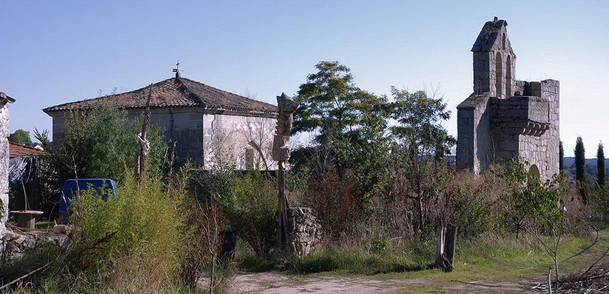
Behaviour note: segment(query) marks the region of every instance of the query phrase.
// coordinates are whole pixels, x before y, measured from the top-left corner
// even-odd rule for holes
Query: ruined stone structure
[[[311,208],[303,207],[289,207],[287,214],[287,229],[290,249],[299,256],[306,256],[313,252],[316,246],[321,240],[321,227]]]
[[[16,101],[2,92],[0,92],[0,203],[1,207],[0,208],[0,249],[4,249],[2,238],[5,234],[6,230],[5,224],[8,218],[9,210],[9,196],[8,198],[9,186],[8,176],[9,170],[9,144],[8,140],[9,132],[9,119],[8,104]]]
[[[470,170],[478,173],[493,163],[520,157],[528,163],[529,172],[539,175],[542,180],[547,180],[559,172],[559,82],[555,80],[545,80],[538,82],[519,81],[515,79],[515,62],[516,58],[507,35],[507,21],[495,19],[484,25],[471,50],[473,52],[474,92],[458,106],[458,125],[457,168]]]
[[[236,169],[251,169],[257,166],[262,170],[277,170],[277,163],[272,160],[271,154],[277,110],[276,106],[237,95],[182,77],[177,74],[175,78],[168,79],[134,91],[48,107],[44,111],[53,118],[53,144],[60,144],[64,140],[66,115],[72,110],[85,110],[105,105],[110,105],[127,110],[130,118],[140,117],[145,110],[150,95],[151,122],[164,130],[167,143],[170,147],[176,144],[175,153],[177,158],[188,159],[205,169],[209,169],[220,160],[235,165]]]

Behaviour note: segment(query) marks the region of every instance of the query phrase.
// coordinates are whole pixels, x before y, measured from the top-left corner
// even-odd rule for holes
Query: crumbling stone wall
[[[507,34],[507,22],[496,19],[486,23],[472,48],[474,61],[474,93],[458,106],[458,129],[457,168],[473,170],[476,174],[494,162],[506,161],[515,158],[520,158],[528,162],[530,171],[539,175],[542,180],[548,180],[559,171],[559,82],[554,80],[546,80],[539,82],[515,81],[515,55],[512,50]]]
[[[0,208],[0,212],[2,216],[0,219],[0,238],[1,240],[6,231],[5,224],[8,218],[8,202],[9,200],[8,195],[9,185],[8,180],[9,158],[9,146],[8,142],[9,130],[9,118],[8,105],[0,102],[0,198],[3,208]],[[2,247],[1,243],[0,247]]]
[[[311,208],[303,207],[290,207],[287,212],[288,234],[289,244],[293,252],[300,256],[305,256],[312,253],[321,238],[321,227]]]

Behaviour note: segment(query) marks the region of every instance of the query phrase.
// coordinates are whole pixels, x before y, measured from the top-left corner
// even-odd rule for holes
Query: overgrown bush
[[[180,176],[181,180],[167,185],[163,184],[158,173],[148,173],[139,183],[131,173],[127,172],[125,179],[119,186],[116,199],[110,196],[106,202],[92,192],[83,194],[72,201],[71,206],[73,210],[70,220],[73,227],[73,239],[75,246],[69,251],[69,274],[79,278],[68,279],[67,283],[74,283],[79,280],[84,281],[75,285],[87,286],[94,285],[94,289],[117,289],[122,292],[158,291],[180,283],[179,275],[185,255],[184,240],[190,238],[191,231],[184,229],[185,219],[183,208],[187,197],[185,175]],[[87,291],[84,288],[76,291]]]
[[[322,229],[327,236],[336,239],[342,233],[347,233],[350,231],[361,212],[362,207],[359,201],[362,192],[362,188],[358,180],[351,171],[347,171],[342,177],[335,171],[329,171],[320,176],[314,176],[310,183],[305,198],[306,204],[313,208],[321,224]]]
[[[276,240],[277,220],[277,192],[273,183],[268,179],[259,171],[251,171],[244,178],[235,180],[228,198],[223,200],[224,212],[232,229],[237,233],[237,236],[249,244],[258,256],[268,256]]]
[[[503,203],[508,195],[508,183],[501,175],[502,171],[502,167],[493,167],[477,176],[470,172],[464,171],[453,174],[444,189],[442,195],[437,203],[437,212],[435,216],[437,224],[442,224],[453,223],[459,227],[459,234],[464,237],[475,236],[488,231],[502,231],[503,225],[502,219],[504,206]]]

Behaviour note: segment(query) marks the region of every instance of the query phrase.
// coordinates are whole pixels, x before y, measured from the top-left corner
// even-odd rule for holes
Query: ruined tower
[[[540,82],[519,81],[515,79],[515,62],[516,58],[507,35],[507,22],[496,18],[492,21],[486,22],[472,47],[473,57],[473,93],[457,107],[458,125],[457,168],[471,170],[476,173],[489,167],[492,163],[506,161],[516,157],[526,161],[530,172],[539,175],[542,180],[550,179],[559,169],[559,82],[555,80],[544,80]]]

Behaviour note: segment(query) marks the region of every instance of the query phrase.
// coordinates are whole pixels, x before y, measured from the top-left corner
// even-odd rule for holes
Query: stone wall
[[[541,180],[549,180],[551,177],[559,172],[559,143],[560,139],[559,126],[559,82],[554,80],[546,80],[534,84],[535,86],[539,85],[539,91],[534,94],[539,94],[541,99],[548,101],[549,106],[547,112],[541,112],[538,114],[546,114],[549,125],[549,129],[542,135],[538,137],[534,136],[520,135],[519,140],[519,153],[522,158],[529,162],[530,166],[535,165],[539,171]]]
[[[8,105],[0,102],[0,197],[3,207],[0,211],[2,216],[0,219],[0,238],[1,240],[6,231],[5,224],[8,218],[8,200],[9,202],[8,193],[9,188],[8,181],[9,157],[9,146],[8,142],[9,130],[9,118]],[[1,243],[0,247],[2,247]]]
[[[304,256],[312,253],[321,238],[321,227],[311,208],[303,207],[290,207],[287,212],[288,224],[288,234],[289,244],[293,252],[300,256]]]
[[[277,170],[277,163],[271,159],[272,143],[276,119],[272,118],[216,114],[205,114],[199,110],[187,109],[154,109],[151,114],[151,123],[159,127],[164,131],[165,139],[170,148],[176,142],[175,156],[184,160],[190,159],[195,165],[201,165],[208,170],[221,155],[223,160],[235,166],[241,170],[250,169],[257,166],[263,170],[267,167],[271,170]],[[65,131],[65,119],[62,113],[53,113],[53,146],[58,146],[64,141]],[[133,120],[141,115],[141,110],[130,111],[128,117]],[[261,149],[263,157],[249,142],[254,141]],[[263,156],[266,160],[265,166]]]
[[[491,135],[489,97],[488,93],[478,95],[473,94],[457,107],[458,133],[457,156],[457,169],[468,169],[476,173],[483,169],[488,168],[494,159],[494,153]]]
[[[164,132],[165,140],[170,148],[175,144],[175,157],[185,160],[190,159],[192,163],[197,165],[202,163],[203,159],[203,119],[201,113],[186,109],[156,109],[151,111],[151,123],[159,128]],[[131,111],[128,116],[132,119],[142,115],[142,111]]]

